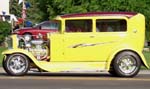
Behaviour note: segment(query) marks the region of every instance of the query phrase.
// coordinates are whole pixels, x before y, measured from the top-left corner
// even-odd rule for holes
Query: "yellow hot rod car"
[[[133,77],[137,75],[140,69],[141,65],[143,65],[148,68],[149,68],[143,55],[142,52],[144,46],[145,34],[145,18],[142,14],[138,13],[130,12],[91,12],[87,13],[73,14],[60,15],[55,18],[59,23],[59,31],[54,33],[48,33],[45,40],[41,34],[37,35],[38,39],[34,39],[29,35],[24,36],[18,35],[12,35],[7,38],[8,50],[6,50],[2,53],[4,56],[3,63],[3,67],[6,72],[10,75],[17,76],[26,74],[30,68],[34,67],[33,66],[45,71],[52,72],[82,72],[86,71],[90,72],[101,71],[107,71],[111,74],[122,77]]]

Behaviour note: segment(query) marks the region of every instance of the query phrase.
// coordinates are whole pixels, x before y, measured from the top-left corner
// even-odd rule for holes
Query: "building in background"
[[[9,6],[10,3],[8,2],[11,0],[0,0],[0,21],[7,21],[11,23],[13,21],[17,21],[16,17],[14,15],[10,14],[9,9],[10,11]]]
[[[5,15],[9,15],[10,14],[9,11],[9,0],[0,0],[0,15],[3,15],[5,12]]]

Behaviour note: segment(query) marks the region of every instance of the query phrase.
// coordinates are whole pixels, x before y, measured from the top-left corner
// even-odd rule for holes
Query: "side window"
[[[92,32],[92,20],[86,20],[88,19],[84,20],[66,20],[65,24],[66,22],[65,29],[66,27],[66,32]]]
[[[97,20],[96,21],[96,31],[99,32],[125,32],[127,29],[127,25],[126,20],[120,19],[99,19]]]

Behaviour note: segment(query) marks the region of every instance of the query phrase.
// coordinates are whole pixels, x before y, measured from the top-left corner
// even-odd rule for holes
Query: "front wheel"
[[[122,52],[118,54],[115,58],[113,62],[113,67],[116,74],[121,77],[132,77],[136,76],[140,69],[141,65],[141,61],[138,55],[134,53],[129,51],[124,51],[126,52]]]
[[[4,69],[9,75],[18,76],[24,75],[28,72],[29,68],[29,64],[30,64],[28,59],[25,55],[19,54],[12,54],[8,56],[7,56],[5,60],[3,61],[3,65]]]

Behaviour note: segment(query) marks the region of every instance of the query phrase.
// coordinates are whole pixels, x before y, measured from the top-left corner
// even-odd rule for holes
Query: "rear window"
[[[54,29],[58,29],[58,23],[54,22],[48,22],[50,23],[45,23],[41,25],[41,29],[52,29],[50,30]]]
[[[127,31],[127,25],[126,20],[120,19],[97,19],[96,22],[96,31],[99,32],[123,32]]]
[[[54,22],[56,21],[52,22],[43,22],[33,27],[36,28],[41,29],[54,30],[58,30],[59,28],[59,22]]]

